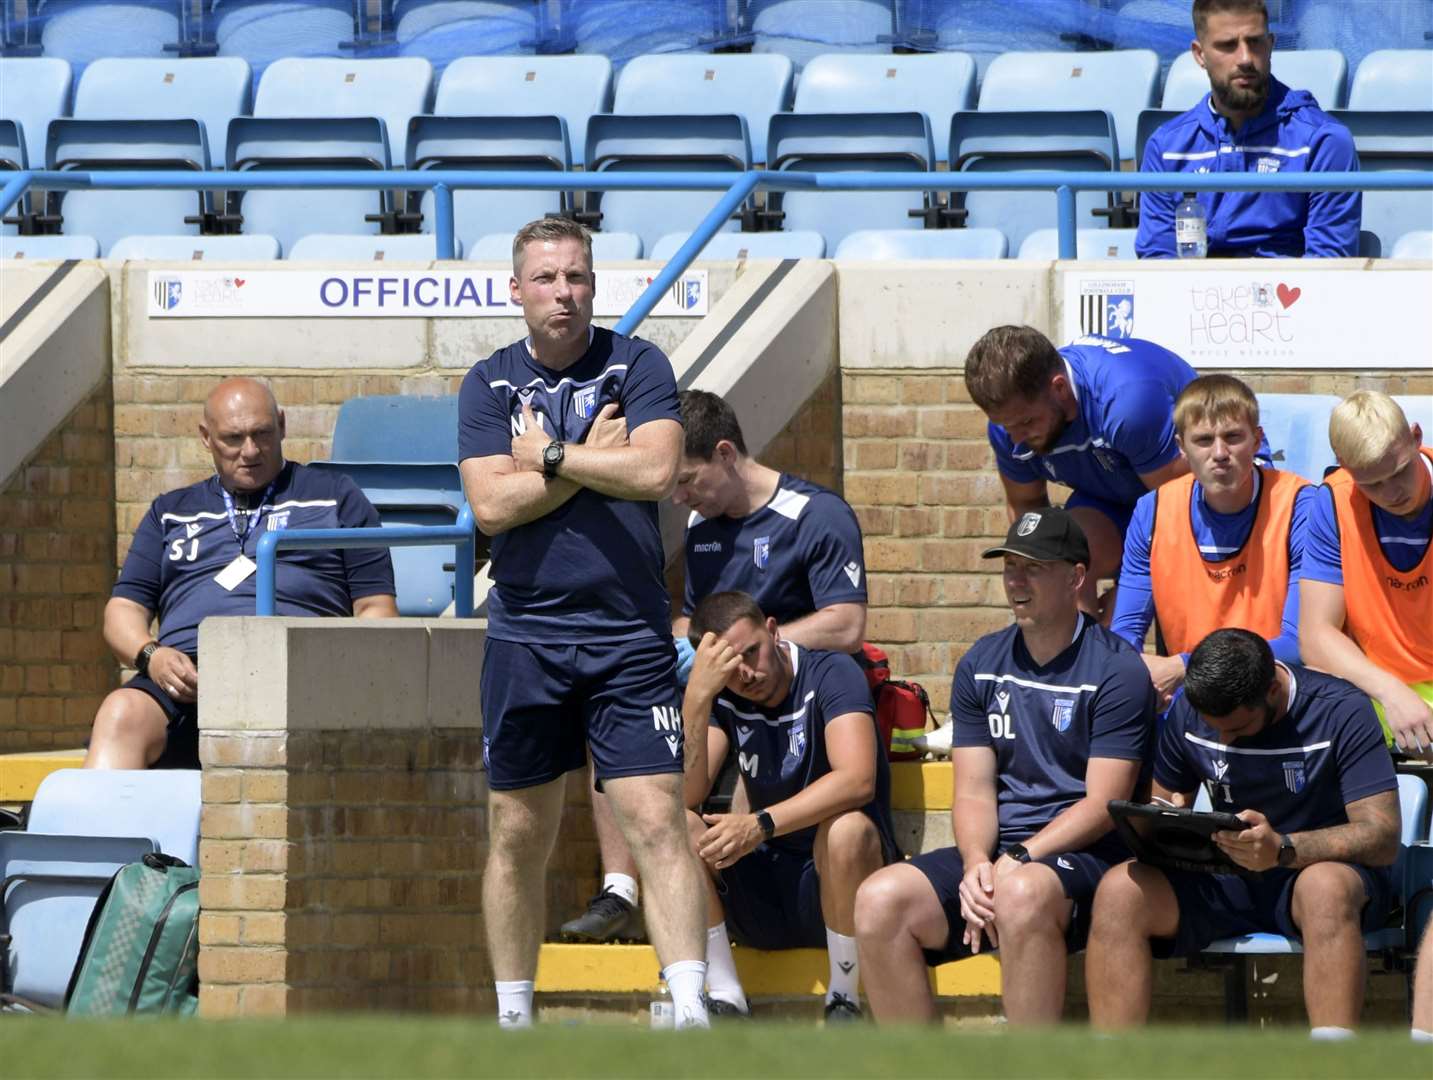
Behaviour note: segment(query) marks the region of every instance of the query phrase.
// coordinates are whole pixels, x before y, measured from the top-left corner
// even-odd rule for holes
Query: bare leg
[[[1128,861],[1107,871],[1094,898],[1093,921],[1085,961],[1086,983],[1092,1026],[1102,1030],[1113,1030],[1141,1025],[1147,1020],[1152,992],[1152,937],[1173,937],[1179,926],[1178,901],[1165,875],[1156,869]]]
[[[502,982],[534,979],[539,947],[545,921],[545,872],[560,824],[565,788],[565,777],[546,784],[514,791],[489,791],[489,854],[482,883],[483,912],[495,979]]]
[[[1433,919],[1425,925],[1416,963],[1413,996],[1413,1020],[1412,1027],[1423,1032],[1433,1033]]]
[[[616,873],[625,874],[635,879],[638,875],[637,866],[619,828],[606,795],[592,788],[591,795],[594,822],[601,860],[601,868],[604,873]]]
[[[929,976],[922,949],[943,949],[952,930],[932,884],[921,871],[907,864],[899,863],[879,870],[860,885],[855,899],[854,920],[866,999],[877,1021],[889,1023],[933,1021],[936,1014]]]
[[[1013,1024],[1057,1024],[1063,1012],[1067,950],[1065,939],[1073,905],[1064,895],[1058,874],[1042,864],[1028,864],[1007,875],[997,886],[995,898],[995,921],[1000,938],[1002,994],[1006,1017]]]
[[[1107,625],[1113,613],[1113,591],[1109,596],[1102,612],[1098,595],[1098,585],[1101,580],[1117,578],[1121,564],[1123,549],[1123,539],[1117,526],[1107,515],[1091,506],[1076,506],[1069,511],[1086,535],[1092,561],[1078,597],[1078,602],[1081,609]]]
[[[820,881],[821,904],[824,921],[829,930],[849,937],[855,934],[855,906],[857,890],[866,879],[881,869],[882,855],[879,835],[872,820],[861,811],[848,811],[820,824],[814,844],[814,858]]]
[[[690,847],[693,856],[703,871],[702,876],[706,898],[706,927],[713,927],[724,921],[725,915],[716,886],[718,871],[701,862],[696,853],[700,839],[709,828],[696,812],[688,810],[686,814]]]
[[[154,763],[164,751],[167,739],[167,717],[158,703],[141,690],[121,688],[107,695],[96,714],[89,747],[82,767],[105,769],[145,769]]]
[[[1361,1015],[1365,985],[1366,957],[1360,924],[1362,909],[1367,900],[1359,874],[1346,864],[1326,862],[1303,868],[1295,882],[1291,908],[1292,919],[1299,928],[1304,948],[1304,994],[1310,1027],[1355,1028]]]

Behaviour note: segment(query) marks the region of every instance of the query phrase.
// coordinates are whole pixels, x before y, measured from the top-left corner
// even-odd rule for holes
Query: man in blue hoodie
[[[1241,172],[1278,173],[1359,170],[1351,132],[1326,115],[1309,92],[1291,89],[1270,76],[1273,41],[1264,0],[1195,0],[1192,14],[1196,36],[1191,47],[1196,61],[1209,74],[1211,90],[1194,108],[1161,126],[1147,141],[1141,169],[1147,172]],[[1209,256],[1336,257],[1357,255],[1361,215],[1360,192],[1264,192],[1205,192],[1197,195],[1207,217]],[[1181,196],[1177,192],[1148,192],[1142,195],[1136,249],[1140,258],[1175,257],[1174,210]]]

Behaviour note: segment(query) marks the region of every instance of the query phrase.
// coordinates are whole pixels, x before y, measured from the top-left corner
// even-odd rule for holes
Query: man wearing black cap
[[[1058,1023],[1063,1009],[1067,952],[1083,949],[1094,891],[1105,870],[1128,855],[1113,833],[1107,801],[1130,798],[1144,771],[1155,711],[1154,689],[1138,653],[1078,609],[1077,600],[1089,563],[1088,542],[1072,515],[1058,508],[1026,512],[1013,523],[1004,544],[983,554],[1004,559],[1003,581],[1015,625],[978,640],[958,665],[952,690],[954,792],[952,819],[956,844],[883,869],[866,880],[858,891],[854,918],[867,998],[877,1021],[933,1020],[936,1014],[925,967],[999,948],[1005,1013],[1011,1023]]]

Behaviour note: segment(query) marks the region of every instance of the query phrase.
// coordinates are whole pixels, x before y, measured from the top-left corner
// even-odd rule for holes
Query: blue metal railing
[[[474,609],[475,543],[475,522],[471,509],[466,505],[461,508],[456,523],[450,526],[405,526],[328,529],[282,529],[264,533],[257,543],[256,615],[271,616],[275,614],[277,553],[281,549],[330,549],[408,546],[429,546],[452,543],[456,545],[454,588],[455,615],[460,618],[471,617]]]

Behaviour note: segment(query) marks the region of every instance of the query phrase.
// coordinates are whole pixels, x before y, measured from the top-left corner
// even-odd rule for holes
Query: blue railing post
[[[20,171],[11,175],[0,189],[0,214],[5,214],[20,200],[32,181],[34,174],[30,171]]]
[[[461,618],[470,618],[474,610],[474,578],[476,571],[476,546],[475,539],[476,525],[472,511],[465,499],[456,523],[457,528],[464,530],[466,538],[459,541],[456,548],[454,590],[455,616]]]
[[[256,581],[256,616],[271,616],[275,615],[276,591],[276,560],[279,537],[285,530],[267,531],[260,537],[256,547],[257,570]]]
[[[1056,189],[1057,201],[1057,218],[1059,245],[1059,258],[1063,260],[1077,258],[1077,217],[1075,192],[1069,185],[1063,184]]]
[[[455,258],[454,229],[454,202],[452,189],[445,183],[439,182],[433,185],[435,222],[436,248],[437,259],[450,260]]]

